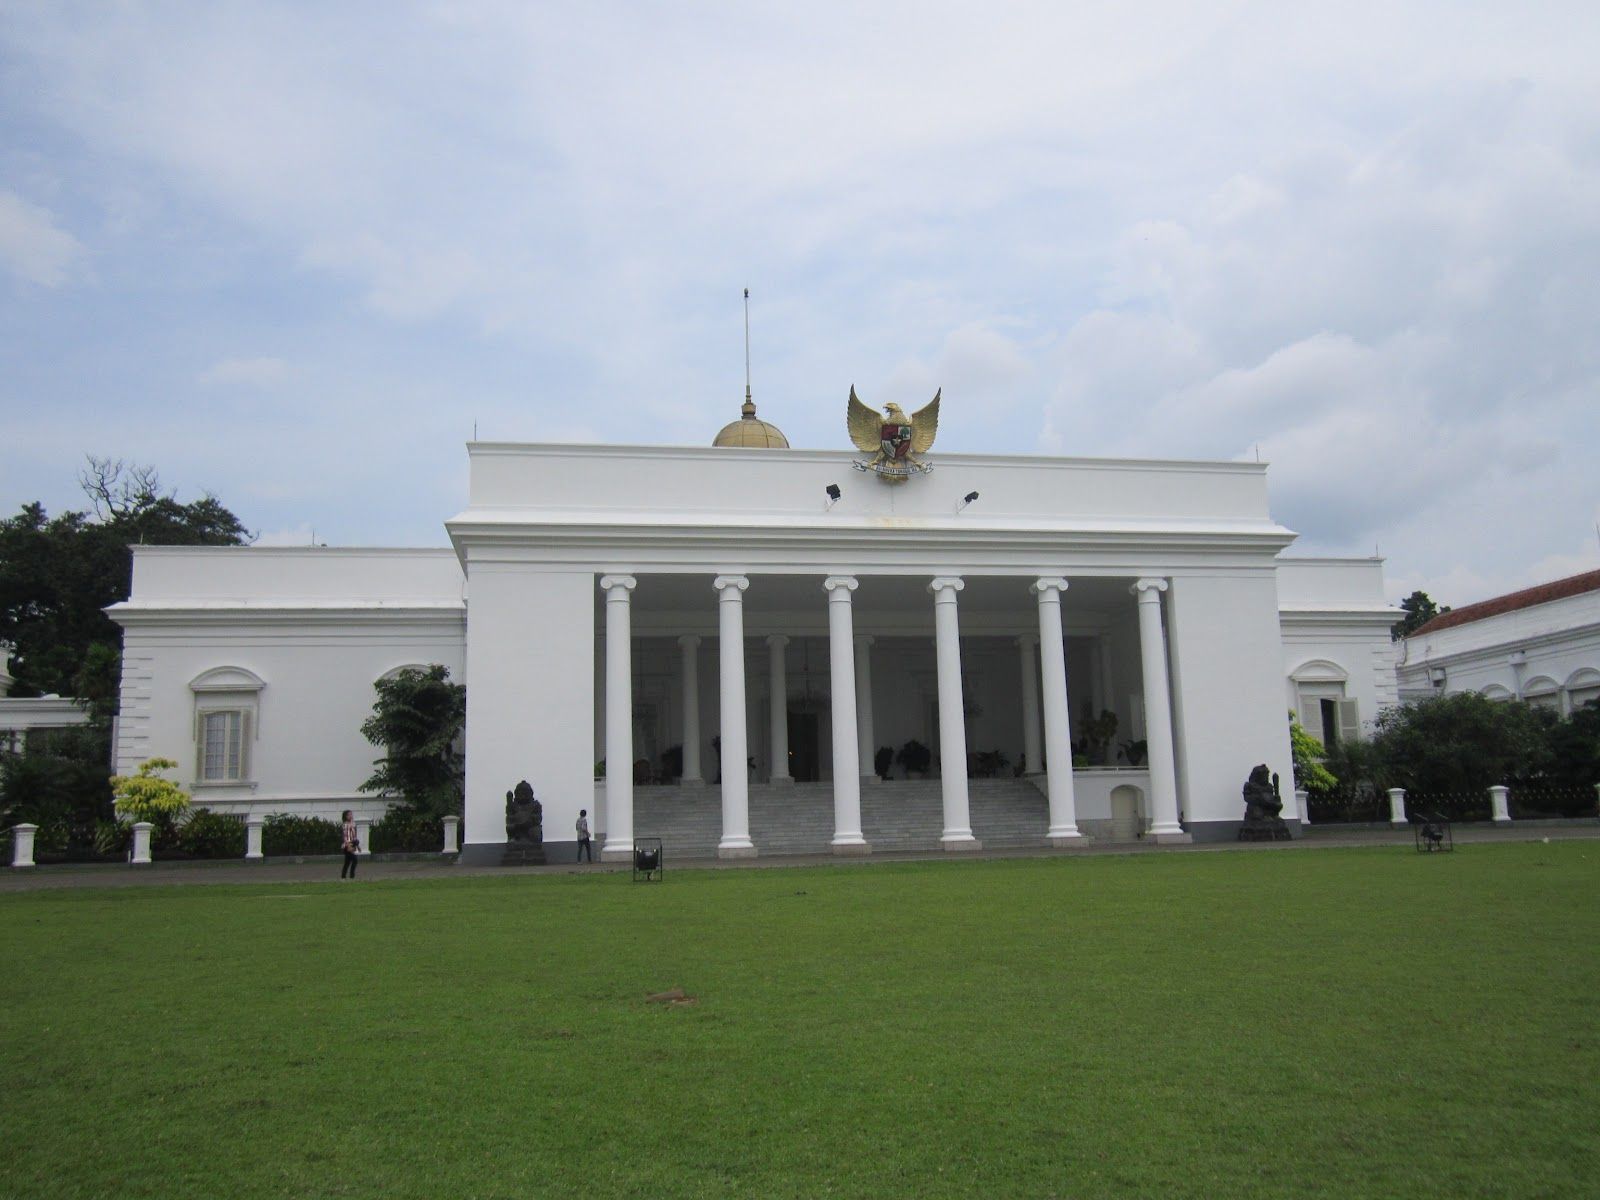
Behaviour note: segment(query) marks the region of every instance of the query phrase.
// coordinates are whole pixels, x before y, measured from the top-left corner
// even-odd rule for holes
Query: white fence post
[[[259,860],[264,858],[263,849],[263,837],[264,817],[260,814],[248,814],[245,821],[247,836],[247,848],[245,856],[246,860]]]
[[[1390,824],[1395,827],[1406,826],[1408,823],[1405,805],[1406,790],[1402,788],[1393,788],[1387,790],[1390,806]]]
[[[443,854],[456,854],[459,849],[459,817],[452,815],[447,815],[442,818],[443,830]]]
[[[1307,827],[1311,824],[1309,814],[1309,791],[1296,788],[1294,794],[1299,817],[1302,827]]]
[[[153,829],[153,824],[149,822],[138,822],[133,825],[133,840],[131,861],[133,865],[151,865],[151,836]]]
[[[1508,802],[1509,788],[1504,785],[1496,785],[1488,788],[1494,824],[1511,824],[1511,819],[1508,808]]]
[[[360,847],[358,853],[363,856],[370,854],[370,833],[373,822],[371,816],[357,816],[355,820],[357,832],[357,839]]]
[[[16,868],[30,868],[35,866],[34,855],[35,836],[39,827],[34,824],[19,824],[13,827],[14,844],[12,866]]]

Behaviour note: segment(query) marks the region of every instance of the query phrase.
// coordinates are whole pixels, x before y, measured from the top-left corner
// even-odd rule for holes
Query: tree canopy
[[[131,580],[131,545],[237,545],[253,539],[240,520],[211,493],[185,504],[163,488],[154,469],[91,456],[79,479],[91,507],[85,511],[69,511],[50,517],[40,502],[25,503],[17,514],[0,522],[0,640],[14,645],[11,669],[18,695],[58,693],[83,697],[96,715],[108,715],[115,707],[121,631],[101,610],[128,597]]]
[[[360,729],[369,742],[385,748],[385,757],[374,761],[375,773],[361,786],[361,790],[399,799],[410,809],[437,816],[461,813],[464,800],[464,759],[458,743],[465,724],[465,686],[450,681],[448,668],[437,663],[424,670],[408,668],[375,683],[377,694],[373,714]]]
[[[1399,640],[1409,635],[1428,621],[1435,617],[1451,611],[1450,605],[1441,607],[1423,590],[1415,590],[1412,594],[1401,602],[1400,606],[1405,616],[1391,627],[1391,640]]]

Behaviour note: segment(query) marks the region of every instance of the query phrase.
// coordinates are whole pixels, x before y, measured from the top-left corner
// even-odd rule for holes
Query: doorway
[[[815,782],[820,780],[819,714],[814,711],[801,711],[790,709],[787,714],[790,776],[797,782]]]

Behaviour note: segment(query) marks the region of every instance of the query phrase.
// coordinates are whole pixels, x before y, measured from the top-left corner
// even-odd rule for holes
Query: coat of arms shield
[[[881,446],[884,456],[893,459],[903,459],[909,451],[912,439],[912,426],[907,424],[884,423],[881,427]]]

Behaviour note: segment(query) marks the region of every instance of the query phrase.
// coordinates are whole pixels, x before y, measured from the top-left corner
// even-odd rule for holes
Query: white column
[[[442,818],[443,835],[442,840],[442,853],[448,855],[458,853],[460,845],[459,836],[459,818],[453,815],[447,815]]]
[[[957,595],[965,586],[959,577],[934,577],[927,589],[934,595],[937,672],[941,752],[941,775],[944,829],[941,838],[943,848],[951,851],[981,849],[981,844],[971,831],[963,692],[961,675]]]
[[[748,578],[740,574],[715,577],[714,586],[719,594],[720,707],[722,834],[718,849],[718,857],[754,857],[756,850],[749,836],[745,666],[742,597],[749,584]]]
[[[874,783],[878,781],[875,763],[876,752],[871,677],[871,648],[876,640],[870,635],[856,635],[854,639],[857,739],[859,758],[859,775],[862,782]]]
[[[786,648],[790,640],[786,635],[769,635],[766,640],[769,651],[769,682],[770,702],[769,707],[771,755],[770,783],[793,783],[788,761],[789,757],[787,716]],[[724,780],[727,773],[724,768]]]
[[[151,836],[153,829],[153,824],[149,822],[137,822],[133,826],[132,852],[130,862],[134,865],[149,865],[151,861]]]
[[[1405,804],[1406,792],[1404,788],[1392,788],[1387,791],[1390,807],[1390,822],[1392,826],[1402,827],[1408,824]]]
[[[1152,823],[1147,835],[1158,843],[1190,842],[1193,838],[1184,831],[1178,821],[1175,765],[1166,646],[1161,614],[1161,593],[1168,589],[1168,581],[1163,578],[1141,578],[1132,587],[1137,596],[1147,748],[1147,762],[1150,775]]]
[[[1022,634],[1015,640],[1019,650],[1019,663],[1022,685],[1024,764],[1026,775],[1042,774],[1043,755],[1041,746],[1038,684],[1039,642],[1035,634]]]
[[[370,843],[370,835],[373,822],[371,816],[356,816],[355,823],[359,846],[358,855],[365,856],[371,854]]]
[[[679,636],[678,643],[682,650],[682,700],[683,718],[682,749],[682,772],[680,783],[684,785],[697,785],[702,783],[700,748],[700,712],[697,651],[702,639],[697,635]]]
[[[602,860],[631,861],[633,837],[633,777],[631,646],[631,593],[638,581],[631,575],[603,575],[599,586],[606,595],[606,680],[605,684],[606,816],[606,841],[601,853]]]
[[[1044,727],[1049,823],[1047,834],[1051,844],[1059,848],[1082,844],[1084,839],[1076,824],[1064,638],[1062,627],[1061,596],[1069,584],[1063,577],[1041,577],[1030,586],[1037,596]]]
[[[247,848],[245,856],[246,860],[259,860],[264,858],[263,843],[264,815],[256,813],[246,815]]]
[[[24,823],[13,826],[13,860],[11,865],[15,868],[30,868],[35,866],[34,854],[35,836],[39,827],[35,824]]]
[[[858,587],[858,580],[849,576],[829,576],[822,585],[828,594],[834,813],[835,830],[831,845],[834,854],[864,854],[870,851],[861,831],[861,814],[858,735],[851,593]]]
[[[1509,786],[1503,785],[1496,785],[1488,788],[1492,811],[1493,820],[1495,824],[1511,824],[1511,819],[1508,807]]]

